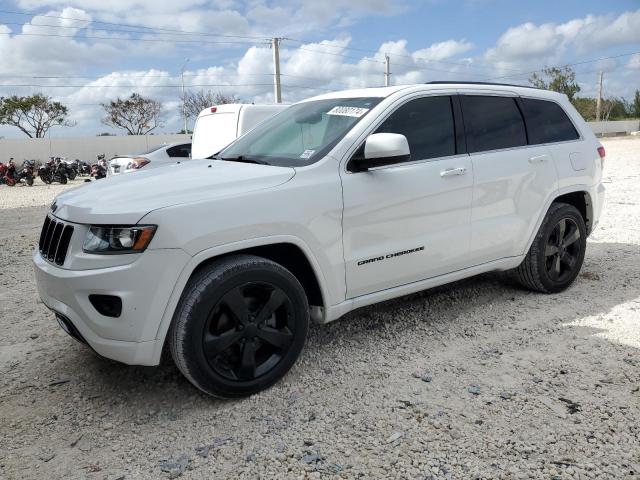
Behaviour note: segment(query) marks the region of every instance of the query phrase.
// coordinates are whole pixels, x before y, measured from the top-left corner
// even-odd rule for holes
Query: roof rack
[[[528,85],[523,85],[500,83],[487,82],[469,81],[430,81],[425,84],[463,84],[476,85],[499,86],[503,86],[525,88],[538,89],[540,88]]]

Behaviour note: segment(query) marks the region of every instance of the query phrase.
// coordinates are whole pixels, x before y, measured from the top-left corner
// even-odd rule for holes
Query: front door
[[[411,153],[409,162],[356,173],[342,172],[344,208],[343,219],[343,238],[346,269],[347,299],[410,283],[464,268],[468,260],[473,174],[471,160],[456,140],[452,98],[446,95],[421,97],[410,100],[399,107],[377,128],[376,132],[398,133],[407,136]]]

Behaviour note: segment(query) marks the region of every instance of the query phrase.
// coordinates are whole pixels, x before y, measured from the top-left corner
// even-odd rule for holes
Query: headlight
[[[83,249],[86,253],[101,254],[136,253],[144,251],[152,239],[157,227],[153,225],[146,226],[91,226],[84,240]]]

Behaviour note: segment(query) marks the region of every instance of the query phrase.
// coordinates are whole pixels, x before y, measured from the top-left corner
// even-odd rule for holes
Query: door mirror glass
[[[368,137],[363,147],[359,149],[350,161],[348,165],[348,170],[352,172],[357,172],[366,171],[372,168],[406,162],[410,160],[410,151],[407,139],[404,135],[392,133],[375,133]]]

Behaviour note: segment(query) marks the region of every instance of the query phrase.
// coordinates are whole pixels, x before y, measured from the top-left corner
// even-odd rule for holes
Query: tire
[[[67,184],[67,179],[66,175],[62,174],[60,174],[59,177],[59,183],[63,184]]]
[[[69,180],[73,180],[72,181],[76,178],[76,172],[72,169],[71,168],[68,172],[68,173]]]
[[[26,177],[26,182],[28,186],[33,186],[34,181],[33,177],[29,176],[30,177]]]
[[[522,264],[512,271],[512,276],[519,284],[531,290],[543,293],[558,293],[569,287],[574,281],[578,275],[582,266],[586,250],[586,226],[583,218],[579,211],[572,205],[561,203],[554,203],[550,207],[528,252]]]
[[[235,398],[247,396],[268,388],[282,378],[294,364],[303,349],[309,326],[309,307],[305,292],[299,281],[287,269],[272,261],[252,255],[238,255],[217,260],[196,273],[186,286],[173,318],[167,339],[172,357],[177,367],[192,384],[207,394],[222,398]]]

